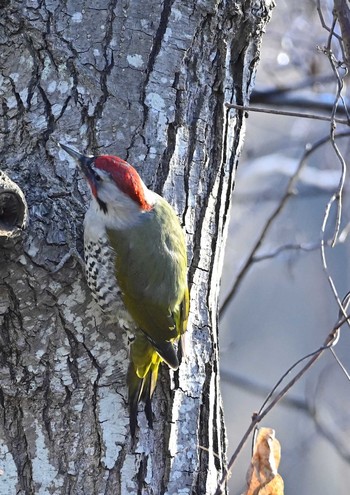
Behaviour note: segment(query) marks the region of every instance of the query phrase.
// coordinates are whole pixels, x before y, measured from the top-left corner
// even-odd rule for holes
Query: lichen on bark
[[[30,221],[22,242],[9,251],[0,248],[0,467],[3,471],[0,481],[9,494],[38,494],[212,493],[225,467],[225,435],[219,386],[217,304],[229,208],[237,162],[244,135],[244,115],[225,108],[225,102],[248,103],[258,57],[262,32],[273,4],[267,1],[218,2],[214,0],[192,1],[168,0],[153,2],[98,0],[94,2],[49,0],[41,1],[9,1],[0,4],[1,74],[0,142],[2,153],[2,167],[23,190],[28,202]],[[140,412],[140,431],[135,446],[129,437],[125,379],[128,356],[128,336],[115,321],[106,321],[90,298],[81,265],[83,216],[89,197],[83,178],[57,147],[58,140],[74,145],[83,152],[116,154],[133,163],[148,186],[165,196],[175,208],[187,234],[191,299],[191,314],[187,340],[187,353],[177,374],[163,368],[153,401],[155,419],[152,432]]]

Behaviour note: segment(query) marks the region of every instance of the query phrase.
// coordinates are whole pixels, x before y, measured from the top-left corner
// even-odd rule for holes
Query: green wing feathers
[[[130,414],[130,424],[134,421],[132,428],[135,430],[138,403],[143,400],[146,404],[146,415],[151,416],[150,400],[156,384],[160,362],[164,360],[171,368],[177,369],[179,364],[177,354],[173,345],[186,330],[189,310],[189,296],[187,284],[187,256],[184,235],[175,213],[165,200],[160,199],[152,210],[142,215],[142,221],[131,229],[120,231],[112,230],[108,232],[110,242],[116,253],[116,274],[126,308],[141,331],[137,333],[135,340],[131,346],[131,360],[128,377]]]

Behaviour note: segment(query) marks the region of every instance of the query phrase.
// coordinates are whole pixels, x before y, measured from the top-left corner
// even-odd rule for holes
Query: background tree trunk
[[[231,2],[165,0],[161,2],[104,0],[68,2],[49,0],[43,1],[0,1],[1,168],[23,189],[28,203],[30,223],[21,242],[0,249],[0,448],[0,494],[137,494],[212,493],[225,467],[225,436],[218,380],[218,352],[217,303],[227,221],[236,163],[243,137],[243,114],[226,110],[225,102],[248,103],[262,34],[273,4],[268,0]],[[148,429],[143,412],[139,414],[140,431],[134,446],[130,440],[126,399],[125,374],[128,358],[128,337],[115,321],[105,322],[87,290],[83,270],[74,253],[82,253],[82,221],[89,196],[85,182],[76,167],[57,146],[56,139],[74,145],[81,151],[116,154],[134,164],[148,186],[165,196],[178,211],[187,234],[190,270],[191,312],[185,360],[176,374],[163,367],[153,401],[155,419],[153,432]]]

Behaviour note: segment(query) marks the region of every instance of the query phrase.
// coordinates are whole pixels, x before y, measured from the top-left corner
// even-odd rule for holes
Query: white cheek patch
[[[116,203],[122,205],[131,200],[130,198],[117,187],[113,184],[107,179],[103,181],[98,189],[98,197],[108,205],[114,204]]]

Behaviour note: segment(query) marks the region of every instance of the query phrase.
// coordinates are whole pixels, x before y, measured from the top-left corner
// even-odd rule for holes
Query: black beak
[[[90,184],[95,184],[96,180],[94,171],[92,170],[91,166],[94,160],[94,156],[86,156],[82,154],[74,149],[62,143],[59,143],[59,146],[71,156],[76,159],[79,163],[81,169],[88,180]]]

